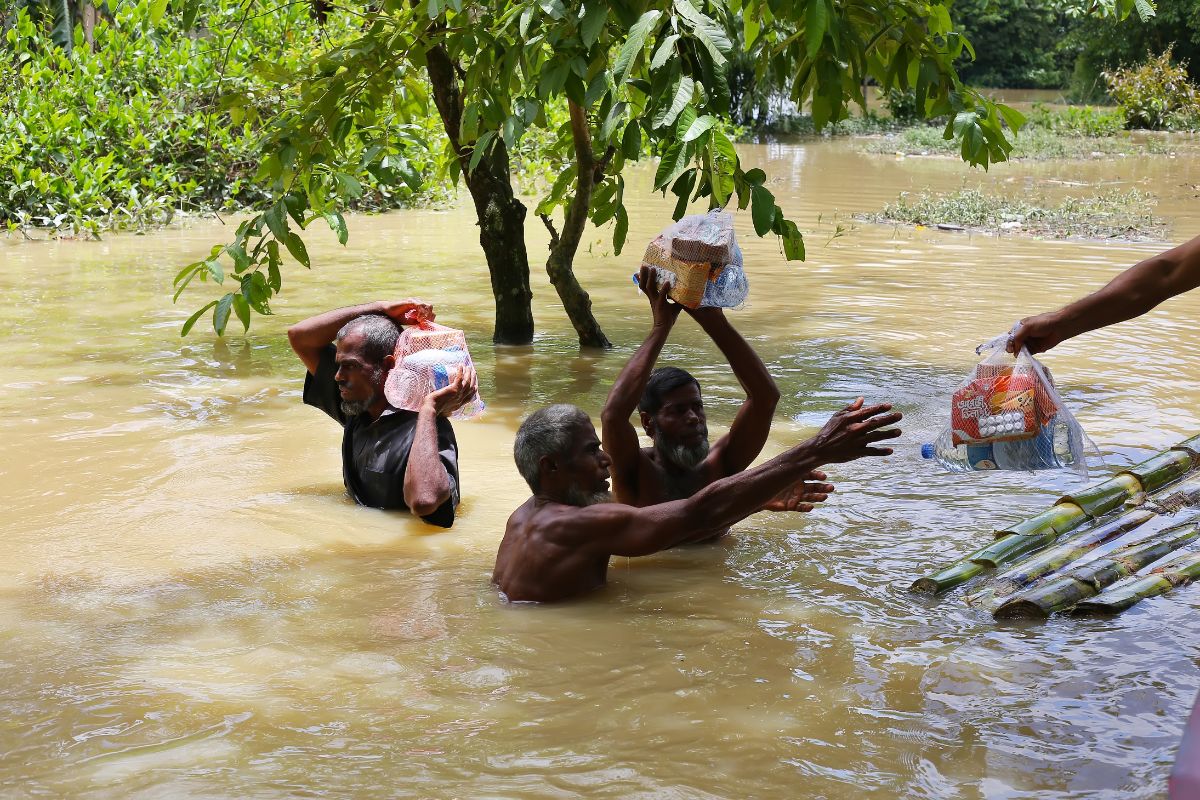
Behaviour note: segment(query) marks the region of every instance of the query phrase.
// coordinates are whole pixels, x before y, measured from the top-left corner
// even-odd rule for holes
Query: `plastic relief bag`
[[[385,396],[391,405],[399,409],[418,411],[429,393],[448,386],[462,368],[474,365],[467,349],[464,331],[420,320],[416,325],[404,329],[401,333],[394,354],[397,363],[389,374],[385,386]],[[469,419],[479,415],[486,407],[477,392],[474,398],[451,415],[455,419]]]
[[[715,210],[706,214],[685,216],[658,235],[649,243],[641,264],[654,268],[669,286],[668,297],[686,307],[712,306],[730,308],[744,304],[748,291],[748,283],[743,268],[742,253],[735,240],[732,215],[723,211]]]
[[[1006,352],[1009,335],[1003,335],[977,348],[977,353],[984,356],[970,376],[959,385],[952,397],[950,424],[939,439],[939,446],[945,449],[953,448],[965,469],[1029,470],[1067,468],[1086,476],[1085,433],[1057,391],[1049,371],[1024,348],[1015,356]]]

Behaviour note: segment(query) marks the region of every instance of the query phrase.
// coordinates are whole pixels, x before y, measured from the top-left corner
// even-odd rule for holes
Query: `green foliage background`
[[[0,221],[11,228],[45,227],[59,234],[97,236],[109,229],[141,229],[168,221],[176,211],[231,210],[255,204],[270,196],[257,176],[259,120],[270,117],[284,100],[268,71],[296,66],[310,57],[315,48],[352,32],[348,25],[317,28],[302,5],[283,6],[268,17],[242,17],[235,3],[214,3],[205,16],[206,28],[184,32],[177,19],[167,18],[165,2],[144,1],[117,5],[113,20],[96,26],[96,48],[83,47],[81,28],[74,28],[75,46],[69,51],[54,41],[53,17],[20,11],[10,15],[3,35],[7,54],[0,62]],[[407,179],[389,185],[366,173],[359,175],[365,190],[354,206],[368,210],[426,201],[439,185],[423,180],[436,169],[436,154],[410,149]],[[217,95],[237,90],[239,105],[219,107]]]

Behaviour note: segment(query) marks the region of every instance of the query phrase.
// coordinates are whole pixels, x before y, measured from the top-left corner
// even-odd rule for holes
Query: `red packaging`
[[[952,401],[951,416],[952,441],[956,445],[1020,440],[1034,437],[1043,425],[1057,410],[1056,404],[1036,374],[1006,365],[979,364],[971,382],[954,393]]]

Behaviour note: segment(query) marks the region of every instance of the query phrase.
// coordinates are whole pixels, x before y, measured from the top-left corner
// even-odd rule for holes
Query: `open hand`
[[[646,295],[650,302],[655,326],[672,326],[677,318],[682,306],[667,299],[669,286],[658,271],[648,266],[641,266],[638,280],[640,288]]]
[[[886,456],[893,452],[891,448],[871,446],[878,442],[898,437],[902,432],[898,429],[885,427],[899,421],[903,416],[898,412],[891,412],[891,404],[879,404],[864,408],[863,398],[859,397],[852,403],[832,416],[819,433],[807,443],[818,463],[848,462],[865,456]]]
[[[1009,341],[1007,348],[1008,352],[1018,354],[1022,346],[1027,347],[1031,355],[1049,350],[1070,336],[1064,331],[1058,312],[1050,312],[1022,319]]]
[[[390,318],[399,325],[414,325],[421,321],[432,321],[436,318],[433,305],[423,300],[410,298],[401,300],[389,301],[381,301],[383,312]]]
[[[478,380],[474,366],[460,366],[455,376],[446,387],[430,392],[426,397],[424,402],[427,407],[432,407],[438,416],[449,416],[462,407],[473,400],[477,395]]]
[[[786,512],[808,512],[813,510],[816,503],[823,502],[835,488],[832,484],[824,483],[827,478],[827,474],[817,469],[805,475],[794,485],[786,489],[762,507],[763,511]]]

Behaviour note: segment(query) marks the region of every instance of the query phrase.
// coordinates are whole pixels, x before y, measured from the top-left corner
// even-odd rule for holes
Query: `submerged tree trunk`
[[[507,150],[503,142],[497,138],[489,151],[480,158],[474,170],[468,170],[473,149],[461,142],[462,100],[453,63],[443,48],[437,45],[426,53],[427,70],[438,110],[451,144],[457,154],[464,178],[475,205],[480,232],[480,241],[488,264],[496,307],[493,341],[502,344],[527,344],[532,341],[534,329],[528,258],[524,237],[525,206],[515,198],[511,183]]]
[[[580,284],[573,272],[573,262],[587,222],[587,215],[594,187],[607,161],[597,162],[593,154],[584,110],[571,100],[569,107],[578,173],[574,197],[566,208],[562,232],[557,232],[548,216],[543,215],[542,219],[551,234],[550,252],[546,265],[547,272],[577,333],[582,346],[607,348],[612,346],[592,314],[590,297]]]

